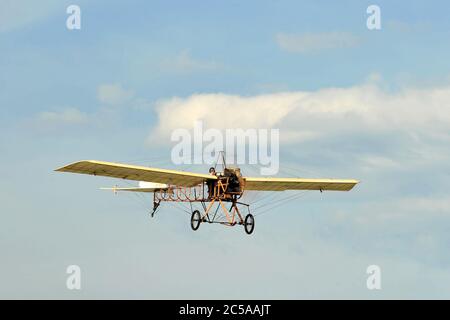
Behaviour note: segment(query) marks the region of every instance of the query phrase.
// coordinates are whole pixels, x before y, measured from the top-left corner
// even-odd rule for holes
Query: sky
[[[450,237],[448,231],[450,224],[450,147],[450,39],[449,2],[442,1],[137,1],[0,0],[0,215],[0,299],[64,299],[131,298],[144,299],[390,299],[450,299]],[[254,234],[248,237],[241,228],[201,225],[197,233],[190,230],[188,214],[176,206],[166,205],[153,220],[148,214],[153,199],[102,191],[98,188],[125,183],[114,179],[57,173],[52,170],[77,160],[94,159],[204,172],[205,166],[175,166],[171,161],[171,132],[178,128],[192,128],[194,120],[203,120],[209,128],[280,128],[280,176],[352,178],[362,181],[350,193],[310,192],[290,202],[265,206],[266,211],[255,212],[256,226]],[[81,8],[81,30],[68,30],[66,8],[74,3]],[[381,30],[368,30],[366,8],[374,3],[381,8]],[[78,265],[81,269],[81,290],[67,290],[67,266]],[[368,290],[366,269],[373,264],[381,269],[381,290]],[[256,168],[243,165],[243,174],[256,175]]]

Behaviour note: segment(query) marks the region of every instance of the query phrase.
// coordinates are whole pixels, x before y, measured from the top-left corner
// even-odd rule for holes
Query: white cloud
[[[220,129],[233,128],[270,128],[278,125],[284,117],[295,108],[296,102],[304,96],[304,93],[279,93],[277,94],[263,95],[250,97],[246,97],[222,94],[203,94],[193,95],[187,98],[173,98],[168,100],[164,100],[157,103],[157,111],[159,118],[159,123],[152,135],[151,141],[159,141],[164,140],[168,138],[172,130],[179,128],[191,128],[196,120],[203,120],[207,127]]]
[[[397,204],[400,212],[408,212],[412,211],[417,212],[427,212],[427,215],[431,213],[435,216],[439,216],[447,218],[450,211],[450,196],[422,196],[419,197],[400,199]]]
[[[182,73],[211,71],[220,68],[220,66],[217,62],[213,61],[205,61],[196,59],[192,57],[189,50],[184,50],[175,56],[164,60],[162,63],[164,69],[173,72],[178,72]]]
[[[313,52],[338,48],[347,48],[356,46],[359,42],[359,38],[352,33],[344,32],[329,32],[327,33],[314,33],[290,34],[280,33],[276,35],[276,41],[280,48],[288,52],[301,53]]]
[[[42,124],[55,124],[62,125],[66,124],[75,125],[84,124],[88,122],[89,118],[87,114],[75,108],[70,107],[64,109],[60,111],[48,111],[42,112],[38,114],[37,121]]]
[[[144,99],[136,97],[133,91],[124,89],[120,84],[104,84],[97,87],[97,98],[103,105],[93,108],[88,112],[84,112],[76,108],[72,107],[59,108],[55,110],[39,112],[30,122],[36,129],[45,131],[59,129],[70,126],[73,128],[88,124],[93,128],[104,128],[118,122],[121,117],[121,113],[125,111],[121,108],[117,108],[117,106],[126,106],[135,110],[144,110],[148,109],[149,105],[148,101]]]
[[[410,33],[430,32],[431,30],[431,26],[429,23],[425,22],[417,22],[415,23],[402,21],[400,20],[390,20],[386,22],[387,28],[393,31],[404,33]]]
[[[365,84],[347,88],[328,88],[315,91],[301,91],[252,96],[244,96],[220,94],[196,94],[186,98],[171,98],[157,103],[158,123],[152,134],[153,139],[167,141],[172,130],[179,128],[192,128],[194,120],[203,120],[207,127],[220,129],[233,128],[280,128],[280,138],[286,142],[296,142],[307,139],[317,139],[347,134],[390,134],[401,133],[409,136],[416,146],[425,137],[448,139],[450,122],[450,86],[421,89],[409,88],[393,93],[383,91],[375,84]],[[392,160],[373,158],[372,164],[381,162],[385,166],[396,165]]]
[[[376,155],[365,155],[361,156],[360,161],[362,164],[364,169],[368,170],[372,170],[375,168],[400,168],[401,164],[399,163],[394,159],[389,158],[384,156]]]
[[[55,12],[57,9],[61,7],[60,1],[54,0],[32,1],[34,0],[23,0],[19,1],[15,0],[2,0],[0,3],[0,32],[6,32],[26,26],[35,23],[44,19]],[[61,14],[65,13],[64,9],[62,9]]]
[[[124,89],[121,85],[117,84],[103,84],[98,87],[97,92],[97,97],[100,102],[110,105],[118,105],[129,102],[132,100],[135,94],[132,90],[128,90]]]

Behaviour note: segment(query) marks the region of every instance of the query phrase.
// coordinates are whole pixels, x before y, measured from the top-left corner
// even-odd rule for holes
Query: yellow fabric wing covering
[[[57,169],[54,171],[75,173],[117,178],[140,181],[153,182],[186,187],[192,187],[202,183],[206,180],[216,180],[217,177],[207,174],[200,174],[188,172],[155,168],[116,163],[90,160],[73,163]]]
[[[245,179],[245,190],[270,191],[302,190],[321,190],[344,191],[349,191],[360,181],[349,179],[318,179],[296,178],[267,178],[247,177]]]

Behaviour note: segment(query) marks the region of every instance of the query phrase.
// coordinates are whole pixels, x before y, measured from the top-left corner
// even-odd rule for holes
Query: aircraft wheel
[[[254,218],[252,214],[247,214],[244,221],[244,228],[246,233],[250,235],[254,230],[255,222]]]
[[[200,225],[201,221],[201,216],[199,211],[197,210],[196,210],[192,213],[191,218],[191,227],[194,231],[198,229]]]

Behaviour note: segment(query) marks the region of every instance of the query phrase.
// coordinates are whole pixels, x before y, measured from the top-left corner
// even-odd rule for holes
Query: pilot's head
[[[215,169],[214,167],[210,167],[209,172],[211,175],[215,175],[216,174]]]

